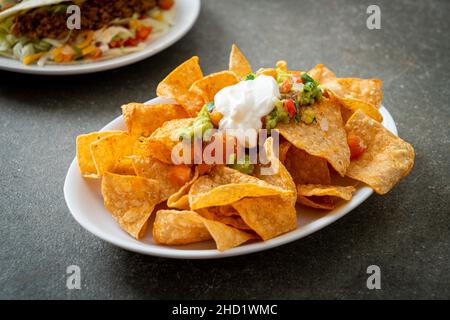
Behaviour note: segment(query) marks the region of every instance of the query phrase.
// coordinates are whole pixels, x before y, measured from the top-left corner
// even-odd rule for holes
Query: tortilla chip
[[[154,131],[160,127],[167,121],[177,119],[187,118],[188,114],[183,107],[179,106],[180,105],[167,104],[147,105],[139,103],[130,103],[122,106],[122,110],[124,121],[130,135],[135,138],[144,137],[149,137]]]
[[[288,124],[278,124],[276,128],[282,136],[296,147],[305,151],[311,155],[326,159],[338,173],[343,177],[350,162],[350,151],[347,142],[347,136],[344,127],[339,106],[335,100],[323,98],[321,102],[315,104],[311,107],[316,117],[316,121],[311,124],[307,124],[303,122],[296,123],[292,122]]]
[[[308,72],[309,77],[310,76],[320,84],[322,84],[328,81],[335,79],[336,77],[334,73],[322,64],[318,64],[312,69]]]
[[[264,150],[266,153],[267,158],[270,162],[270,165],[262,166],[257,166],[256,169],[255,176],[260,179],[272,185],[277,186],[285,190],[290,191],[289,193],[280,195],[281,197],[291,201],[292,204],[295,204],[296,190],[296,186],[294,181],[292,177],[287,169],[276,156],[274,149],[274,142],[272,137],[269,137],[264,144]],[[263,167],[270,167],[270,166],[278,168],[278,171],[271,174],[263,174]]]
[[[320,185],[309,184],[305,185],[298,185],[297,188],[298,194],[306,197],[313,196],[328,196],[337,197],[348,201],[352,199],[352,194],[357,190],[352,186],[344,186],[324,185]]]
[[[283,200],[280,196],[268,196],[270,197],[248,198],[242,199],[232,205],[239,213],[244,222],[264,240],[268,240],[282,234],[296,229],[297,223],[295,207],[288,201]]]
[[[263,75],[270,76],[274,78],[275,80],[277,77],[277,70],[274,68],[261,68],[256,72],[256,76]]]
[[[344,125],[353,114],[355,112],[347,108],[342,104],[341,105],[341,109],[340,107],[341,113],[342,118],[343,120]]]
[[[297,185],[298,197],[297,202],[306,206],[315,208],[320,209],[331,210],[335,208],[338,199],[351,200],[353,193],[357,190],[352,186],[346,186],[320,185],[309,184],[307,185]]]
[[[189,183],[188,183],[181,188],[175,193],[171,195],[167,201],[167,205],[169,208],[173,208],[183,210],[188,210],[190,209],[189,200],[189,191],[193,183],[198,179],[199,175],[199,171],[197,165],[195,169],[194,175]]]
[[[197,81],[191,86],[189,90],[194,93],[202,97],[205,104],[214,100],[214,96],[222,89],[229,86],[235,85],[239,80],[233,72],[229,71],[223,71],[221,72],[215,73],[207,76]]]
[[[358,110],[348,121],[345,127],[348,134],[356,135],[362,139],[367,148],[359,158],[352,160],[345,175],[363,182],[367,184],[380,194],[384,194],[391,190],[400,180],[400,179],[408,174],[414,165],[414,150],[411,145],[393,134],[380,124],[369,117],[362,111]]]
[[[133,166],[137,176],[143,177],[156,180],[160,183],[160,201],[164,201],[168,199],[171,195],[175,194],[181,188],[176,185],[171,185],[169,177],[170,170],[173,166],[162,162],[154,158],[148,157],[136,156],[132,158]]]
[[[281,141],[279,145],[279,159],[284,165],[286,161],[286,158],[287,154],[292,146],[292,145],[290,142],[286,141]]]
[[[76,140],[76,149],[77,161],[80,172],[83,177],[90,178],[98,178],[97,171],[91,152],[91,148],[90,147],[92,143],[101,139],[105,137],[122,133],[122,131],[111,131],[107,132],[94,132],[92,133],[79,135]]]
[[[205,226],[201,217],[196,212],[188,211],[166,210],[161,210],[156,213],[155,221],[153,227],[153,238],[157,243],[169,245],[180,245],[204,241],[212,238],[208,230]]]
[[[383,118],[378,108],[364,101],[352,98],[346,98],[340,97],[333,92],[329,91],[331,95],[332,95],[341,103],[343,107],[350,111],[350,115],[357,111],[357,110],[361,110],[369,116],[375,120],[381,123],[383,120]],[[346,117],[346,119],[344,120],[346,120],[350,117]]]
[[[332,92],[334,96],[338,97],[339,99],[345,107],[354,112],[359,109],[363,110],[368,115],[377,121],[382,122],[382,117],[378,110],[381,104],[382,98],[382,81],[375,79],[343,78],[337,78],[333,72],[320,63],[311,70],[308,73],[312,78],[319,82],[322,87]]]
[[[323,88],[330,90],[337,96],[341,98],[346,98],[359,100],[371,105],[375,108],[379,108],[381,104],[382,98],[382,81],[375,79],[344,78],[336,78],[321,84]]]
[[[242,219],[237,211],[231,206],[224,206],[222,207],[213,207],[198,209],[197,212],[203,217],[210,220],[217,221],[241,230],[252,230]],[[222,214],[223,207],[229,209],[225,214]]]
[[[237,77],[241,79],[243,78],[252,72],[252,69],[249,63],[245,57],[239,49],[234,43],[232,47],[229,60],[229,70],[233,72]]]
[[[157,243],[171,245],[178,245],[204,241],[213,238],[219,251],[223,251],[237,246],[251,239],[255,239],[255,236],[236,229],[219,222],[206,219],[202,217],[197,213],[192,211],[160,210],[157,213],[153,229],[153,235],[154,239]]]
[[[199,65],[199,58],[195,56],[180,65],[175,69],[161,82],[159,84],[157,88],[157,96],[161,97],[170,98],[175,100],[184,107],[185,107],[189,114],[193,116],[200,110],[203,105],[203,100],[197,95],[189,91],[189,89],[193,83],[202,78],[203,78],[203,74]]]
[[[297,184],[331,184],[331,178],[327,162],[325,159],[310,155],[305,151],[292,146],[288,151],[286,155],[285,166],[290,173],[296,185]]]
[[[121,133],[107,136],[97,141],[93,142],[90,146],[91,152],[97,171],[97,176],[103,176],[104,173],[109,172],[114,172],[119,160],[124,157],[132,154],[133,150],[133,145],[131,137],[125,132]]]
[[[299,195],[298,194],[297,201],[298,203],[302,205],[316,209],[328,210],[332,210],[336,207],[335,202],[335,200],[331,199],[332,198],[328,196],[316,197],[307,197]]]
[[[110,211],[115,219],[120,224],[121,228],[137,239],[142,238],[145,234],[147,222],[155,206],[159,201],[159,182],[153,180],[135,176],[127,176],[108,173],[105,173],[102,182],[102,193],[104,200],[105,207]]]
[[[172,164],[172,149],[180,142],[179,138],[180,130],[181,129],[192,125],[195,119],[193,118],[188,118],[184,119],[180,119],[168,121],[163,124],[163,126],[154,131],[150,137],[145,140],[145,149],[146,155],[157,159],[163,162],[168,164]]]
[[[272,162],[278,162],[279,169],[277,173],[272,175],[261,175],[261,168],[258,168],[257,176],[264,181],[291,191],[292,195],[285,195],[264,197],[252,198],[246,198],[232,204],[246,224],[260,236],[264,241],[275,237],[279,235],[290,231],[296,229],[297,224],[295,204],[296,200],[296,186],[289,173],[282,163],[274,156],[273,149],[273,141],[270,137],[265,143],[265,148],[268,159]]]
[[[215,166],[208,175],[202,176],[193,184],[189,192],[189,201],[191,209],[194,210],[206,207],[227,205],[237,201],[245,197],[254,197],[276,195],[284,194],[285,195],[292,195],[292,191],[283,189],[277,186],[272,185],[255,177],[244,174],[236,170],[223,166]]]
[[[124,175],[136,175],[136,173],[134,169],[132,157],[131,159],[130,156],[125,156],[118,159],[116,164],[113,170],[109,172]]]
[[[207,220],[209,219],[203,219],[204,224],[210,233],[216,243],[217,249],[220,251],[224,251],[238,246],[252,239],[258,238],[252,234],[247,233],[229,226],[217,221]]]

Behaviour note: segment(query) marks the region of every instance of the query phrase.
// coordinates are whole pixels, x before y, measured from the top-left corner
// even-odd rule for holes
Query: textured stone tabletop
[[[287,298],[450,298],[450,46],[450,1],[271,1],[205,0],[197,24],[182,40],[155,56],[131,66],[99,74],[65,77],[43,77],[0,72],[0,298],[114,298]],[[272,66],[277,59],[286,59],[293,69],[308,69],[322,62],[341,76],[372,77],[384,80],[384,103],[396,121],[400,135],[415,146],[416,164],[410,175],[384,197],[374,195],[352,212],[330,226],[301,240],[264,252],[222,260],[186,261],[157,258],[128,252],[102,241],[83,229],[71,216],[64,201],[63,186],[66,171],[75,154],[75,138],[78,134],[97,130],[120,114],[120,105],[132,101],[145,101],[153,97],[158,81],[177,65],[193,55],[198,55],[206,74],[226,68],[230,45],[237,43],[254,66]],[[66,285],[66,268],[70,265],[80,265],[82,276],[82,290],[67,290]],[[381,31],[366,28],[367,6],[377,3],[381,9]],[[378,265],[381,269],[382,290],[368,290],[366,286],[368,265]]]

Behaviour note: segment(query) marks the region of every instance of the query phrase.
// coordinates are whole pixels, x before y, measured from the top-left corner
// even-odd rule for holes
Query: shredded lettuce
[[[2,33],[9,34],[13,23],[14,17],[15,16],[11,16],[0,22],[0,33]]]
[[[44,40],[35,40],[37,41],[33,41],[33,45],[35,50],[38,52],[45,52],[49,51],[52,47],[52,45]]]
[[[17,41],[16,41],[15,37],[10,38],[10,32],[13,22],[13,17],[10,17],[0,22],[0,51],[5,52],[10,51]]]
[[[61,4],[59,5],[54,6],[49,9],[50,10],[55,13],[66,13],[67,9],[70,6],[66,4]]]
[[[22,42],[18,42],[13,48],[13,54],[16,59],[21,60],[25,57],[33,54],[36,52],[32,43],[22,44]]]

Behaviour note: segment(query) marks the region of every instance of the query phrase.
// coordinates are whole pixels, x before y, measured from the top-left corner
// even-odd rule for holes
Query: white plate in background
[[[154,55],[170,46],[180,39],[191,29],[198,17],[201,5],[200,0],[176,0],[175,5],[175,19],[174,24],[165,34],[154,40],[150,39],[148,44],[143,50],[136,52],[104,60],[77,64],[45,65],[41,67],[36,65],[24,65],[19,61],[9,58],[0,56],[0,69],[10,71],[21,73],[48,75],[65,75],[82,74],[98,72],[113,69],[140,61]]]

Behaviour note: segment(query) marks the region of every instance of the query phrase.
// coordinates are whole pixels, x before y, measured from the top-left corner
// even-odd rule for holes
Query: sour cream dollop
[[[264,75],[260,75],[253,80],[239,82],[235,85],[224,88],[217,93],[214,98],[215,107],[215,111],[219,112],[224,116],[219,123],[219,130],[246,130],[251,129],[258,130],[262,128],[262,122],[261,118],[269,114],[274,109],[274,101],[280,98],[279,86],[273,77]]]

